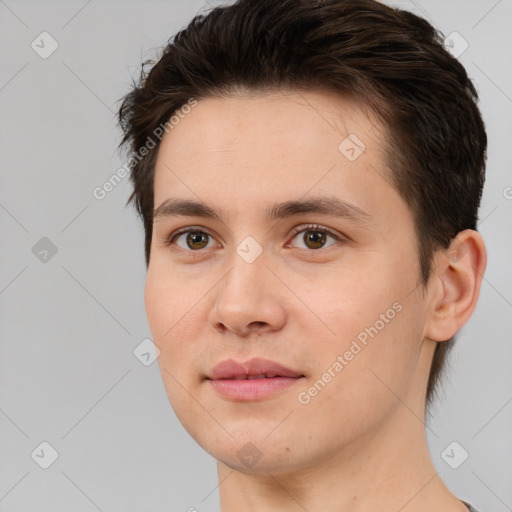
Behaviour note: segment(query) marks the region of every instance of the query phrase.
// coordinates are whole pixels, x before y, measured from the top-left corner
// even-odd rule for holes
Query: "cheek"
[[[191,316],[194,311],[189,304],[194,299],[186,295],[187,288],[175,280],[168,271],[159,272],[155,264],[148,272],[145,285],[144,300],[148,322],[154,343],[160,351],[158,362],[163,382],[169,401],[181,422],[181,412],[188,410],[187,401],[188,396],[183,390],[183,386],[190,388],[187,372],[190,366],[187,356],[187,338],[183,336],[183,332],[186,328],[190,337]]]
[[[325,325],[322,329],[326,334],[317,338],[314,349],[315,360],[315,377],[321,377],[324,372],[336,372],[335,384],[330,387],[337,399],[352,397],[356,402],[377,405],[382,396],[390,393],[388,389],[405,390],[413,375],[421,343],[421,304],[415,300],[413,294],[409,295],[410,287],[399,273],[380,268],[380,272],[355,273],[340,275],[338,279],[326,283],[325,293],[310,296],[311,309],[318,312]],[[343,369],[339,365],[333,368],[340,355]],[[327,399],[330,392],[321,394]]]
[[[170,326],[173,319],[169,317],[169,313],[172,317],[175,306],[172,292],[170,290],[170,283],[163,279],[158,279],[158,274],[154,271],[154,267],[150,266],[146,280],[144,292],[144,299],[146,314],[151,332],[153,336],[154,341],[159,347],[166,330]]]
[[[321,357],[316,350],[315,355],[318,364],[307,388],[301,389],[303,394],[298,398],[303,407],[304,421],[313,421],[328,431],[325,436],[332,436],[332,442],[344,442],[383,422],[393,408],[407,395],[417,367],[417,355],[413,349],[413,334],[416,329],[410,325],[407,310],[403,309],[380,330],[374,331],[370,329],[375,323],[375,319],[361,328],[354,325],[350,326],[351,333],[345,337],[340,336],[335,346],[323,345],[323,353]],[[360,332],[367,334],[366,344],[362,343],[356,336]],[[340,331],[345,327],[341,318],[338,323]],[[331,427],[326,426],[327,417]]]
[[[307,294],[313,311],[318,313],[319,318],[324,321],[325,326],[326,342],[329,337],[337,343],[337,348],[341,349],[346,342],[348,343],[367,327],[371,325],[379,318],[379,314],[390,308],[393,302],[390,297],[389,289],[383,288],[377,277],[373,277],[368,271],[363,274],[360,270],[345,269],[326,276],[322,286],[318,286],[315,292]]]
[[[204,294],[210,286],[190,281],[185,277],[180,278],[179,273],[169,269],[160,267],[155,264],[148,272],[145,285],[144,298],[147,319],[152,335],[153,341],[160,351],[159,361],[163,377],[167,385],[174,382],[170,376],[164,372],[164,368],[181,382],[192,382],[191,368],[194,361],[191,354],[201,355],[205,349],[199,345],[204,338],[205,322],[205,308],[209,298]]]
[[[187,287],[182,285],[172,278],[170,273],[157,271],[154,266],[148,270],[145,286],[144,295],[145,310],[153,341],[160,351],[159,361],[162,371],[162,375],[166,381],[169,376],[164,373],[163,366],[174,375],[176,370],[180,365],[180,361],[183,357],[181,353],[180,332],[186,327],[191,325],[190,317],[193,312],[191,304],[194,299],[187,294]]]
[[[365,345],[358,343],[363,348],[358,356],[360,363],[357,369],[354,363],[354,369],[357,373],[361,383],[360,390],[364,389],[365,397],[364,402],[376,410],[396,402],[399,398],[404,400],[417,374],[422,339],[421,332],[421,313],[412,301],[402,298],[401,302],[395,301],[392,306],[379,312],[384,313],[383,317],[376,317],[360,332],[364,333]],[[354,393],[362,392],[354,389]]]
[[[151,331],[156,341],[162,343],[173,337],[173,333],[187,324],[188,317],[192,315],[201,297],[201,290],[197,289],[189,283],[180,280],[177,272],[163,267],[156,261],[148,270],[144,293],[144,299],[146,314]]]

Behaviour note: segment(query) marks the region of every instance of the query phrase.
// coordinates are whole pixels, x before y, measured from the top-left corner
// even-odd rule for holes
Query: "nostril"
[[[251,323],[250,326],[263,327],[267,325],[267,323],[265,322],[259,321],[255,321]]]

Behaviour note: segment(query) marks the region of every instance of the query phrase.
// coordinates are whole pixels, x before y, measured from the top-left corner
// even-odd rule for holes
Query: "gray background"
[[[130,189],[126,178],[101,201],[91,194],[123,164],[115,149],[121,137],[113,119],[117,100],[128,91],[131,75],[138,76],[140,60],[154,56],[156,49],[207,5],[202,1],[0,1],[1,78],[0,83],[1,176],[0,199],[1,247],[0,284],[0,511],[103,512],[219,510],[215,461],[192,441],[176,419],[165,394],[157,363],[145,367],[132,351],[150,334],[143,309],[144,264],[142,227],[131,208],[124,208]],[[512,285],[511,188],[512,52],[512,1],[401,1],[396,4],[430,19],[446,36],[456,30],[470,44],[460,58],[477,85],[489,138],[488,173],[478,226],[488,246],[489,260],[476,313],[461,331],[451,362],[451,376],[429,422],[429,444],[438,471],[454,493],[487,512],[512,511],[512,343]],[[458,469],[452,469],[440,454],[455,440],[470,456]],[[53,54],[44,60],[30,45],[46,30],[60,45]],[[48,442],[60,455],[47,470],[38,466],[52,455],[42,442]],[[47,237],[58,250],[53,256],[48,244]],[[464,453],[456,445],[455,458]]]

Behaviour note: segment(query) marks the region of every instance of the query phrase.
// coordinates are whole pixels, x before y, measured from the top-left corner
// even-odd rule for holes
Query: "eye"
[[[208,248],[208,244],[213,241],[213,237],[203,230],[197,229],[187,229],[173,233],[166,242],[168,246],[175,244],[181,249],[187,251],[187,250],[196,251],[206,248]]]
[[[309,225],[307,226],[302,226],[294,229],[294,239],[297,238],[305,245],[298,248],[313,250],[323,249],[329,237],[335,241],[327,246],[342,240],[335,232],[334,232],[328,228],[317,226],[319,225]],[[299,237],[300,233],[303,236]]]
[[[324,248],[343,240],[336,233],[328,228],[316,225],[298,226],[293,231],[294,236],[292,241],[297,238],[301,241],[303,245],[297,247],[308,250],[316,250]],[[191,252],[197,252],[203,249],[214,246],[214,238],[207,232],[201,229],[188,227],[188,228],[176,231],[164,242],[166,246],[176,245],[181,250]],[[326,246],[329,238],[333,241]],[[290,241],[285,247],[289,247],[292,245]]]

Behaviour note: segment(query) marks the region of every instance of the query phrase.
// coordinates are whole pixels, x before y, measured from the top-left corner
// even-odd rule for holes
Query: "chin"
[[[232,451],[228,454],[224,453],[220,453],[212,454],[217,460],[231,469],[246,474],[257,475],[279,474],[292,472],[298,470],[298,465],[296,461],[292,461],[289,455],[288,458],[280,457],[274,453],[263,455],[260,449],[259,453],[252,447],[242,447],[241,450]],[[253,452],[255,457],[251,458],[248,454]]]
[[[214,458],[228,467],[241,473],[250,474],[286,473],[298,469],[297,453],[292,452],[295,443],[290,441],[290,437],[283,432],[282,436],[272,439],[273,434],[267,438],[263,435],[254,433],[248,427],[243,434],[235,435],[231,438],[226,435],[222,439],[194,437],[197,443]],[[289,440],[284,440],[283,435]]]

